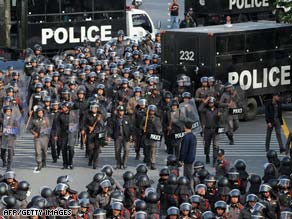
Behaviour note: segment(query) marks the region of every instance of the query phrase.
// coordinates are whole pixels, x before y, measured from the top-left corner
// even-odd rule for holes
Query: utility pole
[[[5,16],[0,16],[0,46],[2,47],[6,47],[10,48],[11,42],[10,38],[11,20],[10,0],[0,0],[0,15],[4,15]]]
[[[10,34],[11,26],[11,9],[10,0],[4,0],[5,7],[4,11],[5,9],[4,16],[5,14],[4,19],[4,25],[5,27],[4,38],[3,38],[5,43],[5,47],[6,47],[10,48],[11,46]]]

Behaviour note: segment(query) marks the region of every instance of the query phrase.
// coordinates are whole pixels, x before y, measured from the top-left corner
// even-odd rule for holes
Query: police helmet
[[[180,207],[180,211],[191,211],[192,209],[192,205],[190,203],[186,202],[185,202],[181,204]]]
[[[246,202],[257,202],[258,201],[258,197],[254,194],[250,194],[246,196]]]
[[[80,206],[78,202],[79,201],[72,200],[74,201],[70,201],[68,207],[70,209],[80,208]]]
[[[208,82],[208,77],[204,76],[205,77],[201,77],[200,82],[203,83]]]
[[[111,177],[113,173],[113,169],[111,165],[105,165],[101,168],[101,172],[103,172],[109,177]]]
[[[214,206],[215,209],[221,208],[220,209],[226,210],[227,206],[226,202],[224,201],[217,201]]]
[[[184,92],[182,95],[183,98],[191,98],[191,93],[189,92]]]
[[[106,180],[101,181],[100,183],[100,187],[103,188],[110,188],[112,186],[110,181],[106,179]]]
[[[111,209],[113,210],[117,210],[122,211],[123,209],[123,203],[119,202],[113,202],[111,205]]]
[[[199,195],[192,195],[190,198],[190,202],[193,203],[195,203],[200,204],[201,198]]]
[[[272,188],[270,185],[266,184],[261,184],[259,190],[260,193],[269,192],[273,189]]]
[[[156,105],[149,105],[148,108],[149,111],[156,111],[157,109]]]
[[[215,219],[216,218],[213,212],[211,211],[208,211],[204,212],[201,216],[202,219]]]

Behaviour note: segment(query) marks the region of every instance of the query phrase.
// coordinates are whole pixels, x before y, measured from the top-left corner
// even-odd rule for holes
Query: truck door
[[[145,36],[145,35],[148,31],[152,36],[153,40],[155,36],[154,30],[155,32],[155,29],[152,21],[147,13],[143,11],[139,10],[136,10],[139,12],[132,13],[128,13],[128,23],[127,21],[128,27],[128,36],[134,38],[139,38]]]
[[[170,83],[175,84],[176,78],[179,74],[185,74],[189,76],[193,81],[195,78],[197,68],[198,56],[198,50],[197,52],[198,44],[197,46],[198,37],[190,34],[184,33],[172,33],[171,32],[163,36],[162,49],[163,73],[163,78],[168,79]]]

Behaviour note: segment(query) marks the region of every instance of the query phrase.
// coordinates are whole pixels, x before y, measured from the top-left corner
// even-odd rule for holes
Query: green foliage
[[[276,0],[277,9],[278,8],[284,8],[288,11],[279,13],[275,14],[279,17],[279,19],[280,21],[284,23],[292,23],[292,0]],[[279,12],[279,10],[277,11]]]

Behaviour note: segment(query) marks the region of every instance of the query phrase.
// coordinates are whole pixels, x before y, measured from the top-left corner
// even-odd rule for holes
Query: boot
[[[216,160],[218,159],[214,158],[213,159],[213,163],[212,164],[214,168],[216,165]]]
[[[139,160],[140,159],[140,155],[141,154],[137,153],[136,154],[135,160]]]
[[[230,136],[230,143],[228,144],[233,145],[234,145],[234,140],[233,136]]]
[[[151,163],[151,165],[150,169],[152,170],[156,170],[155,164],[153,163]]]
[[[39,163],[38,162],[36,171],[40,171],[42,168],[42,163]]]
[[[206,164],[210,164],[210,159],[209,155],[206,155]]]
[[[46,161],[42,161],[42,168],[45,168],[46,166]]]
[[[92,166],[92,160],[89,160],[88,165],[88,166]]]
[[[3,167],[6,167],[7,165],[7,164],[6,160],[3,160]]]

